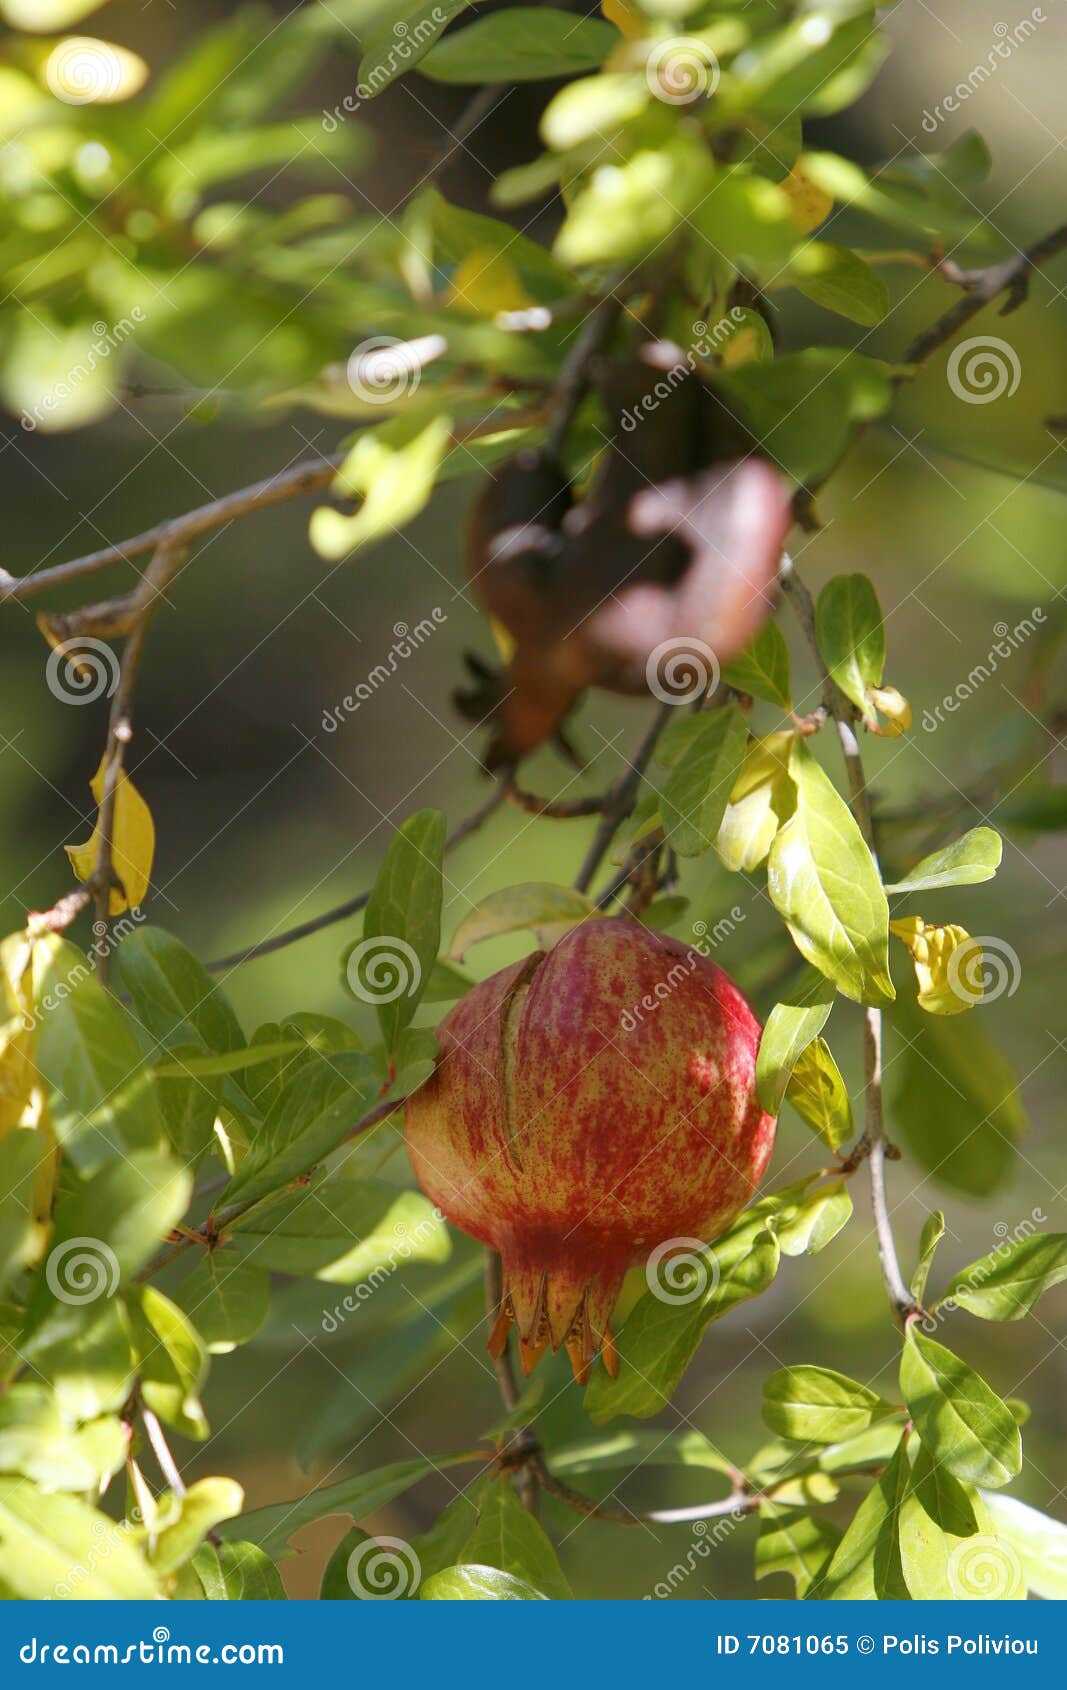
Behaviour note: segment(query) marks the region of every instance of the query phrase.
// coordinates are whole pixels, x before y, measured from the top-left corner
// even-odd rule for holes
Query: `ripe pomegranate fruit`
[[[551,952],[536,952],[471,989],[439,1026],[441,1057],[434,1075],[406,1105],[406,1137],[412,1165],[423,1190],[460,1229],[501,1252],[504,1296],[488,1343],[491,1354],[502,1354],[512,1322],[517,1327],[522,1368],[528,1374],[548,1344],[568,1350],[575,1376],[583,1384],[598,1351],[613,1374],[619,1365],[610,1320],[625,1272],[666,1241],[713,1240],[751,1199],[772,1151],[776,1121],[762,1110],[753,1082],[761,1028],[747,1002],[723,970],[696,951],[627,919],[592,918],[570,932]]]

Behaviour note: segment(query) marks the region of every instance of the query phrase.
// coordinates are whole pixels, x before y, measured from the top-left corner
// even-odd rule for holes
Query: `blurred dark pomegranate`
[[[612,1373],[618,1366],[610,1319],[625,1272],[667,1241],[712,1240],[750,1202],[771,1154],[776,1122],[761,1109],[753,1080],[761,1028],[745,999],[723,970],[694,950],[628,920],[592,918],[571,932],[548,954],[537,952],[472,989],[439,1025],[441,1057],[434,1077],[406,1103],[408,1149],[421,1188],[460,1229],[499,1251],[503,1259],[503,1301],[488,1344],[493,1355],[501,1354],[512,1322],[517,1327],[522,1368],[528,1374],[546,1347],[566,1346],[576,1378],[583,1383],[599,1350]]]

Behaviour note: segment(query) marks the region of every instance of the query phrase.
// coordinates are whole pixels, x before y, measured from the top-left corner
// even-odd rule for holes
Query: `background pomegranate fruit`
[[[459,1228],[502,1253],[504,1296],[488,1347],[499,1355],[514,1322],[523,1370],[528,1373],[546,1347],[566,1345],[576,1377],[583,1383],[599,1350],[612,1373],[618,1366],[610,1319],[625,1272],[670,1238],[712,1240],[752,1198],[771,1153],[776,1122],[759,1105],[753,1078],[761,1028],[745,999],[723,970],[694,950],[628,920],[593,918],[572,931],[548,954],[538,952],[491,977],[470,991],[439,1025],[441,1058],[434,1076],[406,1104],[406,1134],[411,1161],[422,1189]]]

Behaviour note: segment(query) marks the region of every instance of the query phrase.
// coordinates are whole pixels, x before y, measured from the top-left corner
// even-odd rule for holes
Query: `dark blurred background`
[[[306,501],[218,531],[199,547],[157,620],[140,689],[133,768],[159,827],[151,916],[209,958],[327,909],[369,883],[391,827],[418,806],[441,806],[454,824],[484,797],[478,738],[450,704],[465,648],[492,657],[492,641],[463,584],[460,536],[471,483],[447,486],[410,530],[331,571],[308,548]],[[971,788],[1006,750],[1029,709],[1041,713],[1025,644],[935,732],[921,720],[990,650],[1001,622],[1013,627],[1036,606],[1063,605],[1067,450],[1043,419],[1067,411],[1067,264],[1036,279],[1028,306],[1002,322],[989,312],[971,328],[1006,338],[1022,365],[1018,390],[988,405],[965,405],[948,388],[944,350],[903,394],[890,422],[865,434],[820,501],[824,529],[799,547],[810,586],[841,570],[866,569],[877,582],[889,628],[889,678],[912,700],[917,725],[904,740],[868,742],[877,797],[886,809]],[[423,1345],[438,1317],[421,1309],[440,1269],[407,1271],[332,1339],[319,1328],[339,1289],[303,1281],[280,1286],[268,1328],[237,1360],[217,1359],[207,1399],[213,1440],[182,1453],[191,1472],[233,1472],[257,1505],[414,1452],[467,1446],[498,1414],[474,1284],[452,1313],[466,1337],[458,1344],[441,1328],[435,1360],[382,1406],[372,1381],[382,1351],[416,1314]],[[112,542],[338,442],[344,428],[304,410],[252,425],[220,408],[213,421],[195,420],[174,399],[126,397],[115,415],[76,435],[31,436],[5,418],[0,439],[1,565],[17,574]],[[901,2],[887,11],[894,52],[871,93],[845,116],[813,127],[808,141],[867,161],[945,145],[971,126],[985,134],[996,162],[980,198],[1010,251],[1063,220],[1067,194],[1061,75],[1067,44],[1067,9],[1050,3],[1037,31],[930,137],[922,119],[996,42],[1001,0],[942,6]],[[982,1011],[1017,1071],[1032,1124],[1011,1186],[983,1204],[941,1191],[906,1163],[889,1170],[898,1236],[908,1266],[924,1215],[945,1201],[950,1229],[934,1277],[963,1265],[1028,1220],[1065,1228],[1064,860],[1060,837],[1013,830],[995,883],[931,897],[928,914],[1010,942],[1022,961],[1019,991]],[[713,1328],[664,1425],[692,1422],[741,1459],[757,1445],[760,1379],[790,1360],[837,1366],[895,1396],[893,1340],[861,1192],[858,1217],[822,1256],[786,1262],[773,1290]],[[0,614],[0,875],[6,932],[69,885],[63,846],[89,834],[88,782],[99,760],[107,705],[65,706],[48,692],[32,603]],[[1000,1391],[1033,1404],[1021,1495],[1064,1519],[1065,1292],[1053,1292],[1030,1321],[998,1327],[955,1315],[957,1342]],[[362,114],[378,140],[373,160],[348,191],[363,209],[394,210],[446,137],[465,96],[413,74]],[[571,880],[590,825],[536,821],[508,810],[448,860],[446,932],[485,890],[527,879]],[[684,1558],[693,1541],[686,1526],[631,1535],[548,1505],[565,1566],[586,1595],[640,1596]],[[350,923],[231,973],[225,984],[247,1028],[305,1007],[352,1017],[337,963]],[[535,125],[546,87],[511,94],[452,161],[439,185],[456,202],[484,211],[491,174],[536,152]],[[779,925],[760,891],[706,862],[688,874],[694,914],[713,921],[735,904],[746,917],[716,955],[757,993],[762,961],[780,959]],[[85,25],[162,65],[227,5],[115,2]],[[574,734],[591,767],[569,792],[597,788],[642,732],[643,708],[598,697],[586,702]],[[889,272],[897,306],[880,330],[858,335],[866,349],[891,360],[953,297],[943,282],[904,265]],[[437,608],[446,618],[389,682],[331,735],[321,719],[390,652],[398,624],[414,625]],[[745,1523],[696,1564],[679,1597],[750,1592],[753,1523]],[[626,1486],[631,1502],[668,1506],[715,1493],[705,1476],[656,1468]],[[307,1529],[285,1571],[292,1594],[314,1594],[324,1556],[343,1530],[337,1519]],[[553,1365],[542,1434],[549,1448],[586,1431],[580,1395]],[[453,1493],[442,1479],[380,1515],[379,1528],[410,1538]],[[355,43],[305,90],[300,109],[332,108],[354,85]],[[818,1149],[793,1117],[783,1121],[775,1184],[818,1162]],[[847,340],[847,329],[788,295],[786,339]],[[554,754],[540,753],[523,773],[527,786],[551,792],[574,778]],[[525,948],[519,939],[486,945],[470,960],[487,973]],[[835,1051],[858,1048],[859,1020],[843,1002],[835,1013]],[[1049,734],[1029,779],[1064,777]],[[549,239],[556,215],[550,204],[522,223]],[[786,622],[808,706],[813,677]],[[959,832],[997,811],[962,803]],[[119,570],[87,586],[93,599],[122,584]],[[402,1178],[402,1150],[385,1167]]]

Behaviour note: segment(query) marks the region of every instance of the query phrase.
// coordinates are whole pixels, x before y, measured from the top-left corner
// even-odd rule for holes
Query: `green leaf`
[[[451,83],[508,83],[567,76],[597,67],[619,41],[618,31],[601,19],[581,17],[552,8],[515,7],[484,17],[444,38],[422,61],[422,73],[436,81]]]
[[[1067,785],[1027,785],[996,805],[998,818],[1020,830],[1037,833],[1061,831],[1067,828]]]
[[[13,28],[43,32],[64,31],[100,7],[105,0],[0,0],[0,14]]]
[[[1015,1073],[990,1038],[983,1018],[975,1014],[941,1017],[926,1015],[906,998],[897,1002],[888,1020],[888,1057],[885,1069],[889,1078],[891,1113],[913,1154],[938,1182],[980,1197],[1002,1185],[1014,1163],[1016,1142],[1026,1127]]]
[[[859,1507],[814,1594],[822,1599],[845,1600],[901,1600],[910,1597],[902,1571],[898,1537],[898,1515],[910,1471],[902,1440],[896,1452]]]
[[[225,1354],[251,1339],[262,1325],[268,1313],[270,1292],[270,1276],[265,1266],[254,1261],[237,1259],[232,1252],[215,1250],[203,1253],[193,1270],[180,1283],[174,1291],[174,1301],[193,1321],[210,1354]]]
[[[474,945],[490,938],[517,931],[532,930],[543,946],[550,944],[564,932],[594,914],[592,900],[568,887],[536,882],[505,888],[487,895],[465,916],[456,929],[448,955],[450,961],[460,962]]]
[[[162,1575],[172,1573],[194,1556],[202,1541],[217,1525],[240,1514],[244,1498],[243,1490],[235,1481],[224,1477],[208,1477],[191,1484],[180,1499],[174,1499],[174,1516],[154,1534],[149,1553],[150,1564]],[[161,1503],[166,1517],[166,1499]]]
[[[821,589],[816,606],[816,629],[819,649],[830,675],[845,696],[868,718],[872,713],[867,689],[881,685],[886,653],[885,633],[881,610],[873,584],[866,575],[857,573],[834,577]]]
[[[127,1454],[127,1437],[118,1417],[104,1417],[77,1428],[65,1422],[50,1391],[40,1384],[27,1382],[13,1384],[0,1398],[0,1472],[25,1475],[49,1490],[95,1491],[121,1467]]]
[[[230,1531],[224,1522],[220,1532],[224,1538],[239,1537],[257,1546],[274,1560],[284,1555],[289,1539],[306,1524],[328,1516],[343,1515],[361,1519],[373,1514],[431,1473],[470,1463],[467,1455],[422,1456],[393,1464],[366,1474],[349,1477],[334,1485],[317,1488],[292,1501],[275,1504],[242,1515]]]
[[[168,1140],[179,1159],[195,1172],[216,1144],[215,1121],[220,1112],[223,1090],[223,1078],[205,1079],[186,1069],[185,1064],[194,1061],[225,1061],[226,1057],[202,1056],[195,1045],[171,1046],[172,1062],[155,1066],[154,1087]]]
[[[971,830],[956,841],[924,858],[900,880],[886,887],[887,894],[894,895],[983,882],[993,877],[1002,858],[1002,842],[998,833],[989,827],[979,827]]]
[[[1001,1548],[1015,1557],[1021,1569],[1026,1587],[1035,1595],[1050,1600],[1061,1600],[1067,1597],[1067,1525],[1012,1497],[999,1494],[982,1493],[982,1502],[989,1515]],[[975,1581],[980,1592],[985,1579],[980,1576]],[[991,1564],[995,1576],[1000,1564],[994,1559]]]
[[[129,1531],[73,1496],[46,1493],[26,1479],[0,1477],[0,1583],[22,1599],[143,1600],[161,1595],[155,1576],[142,1559]]]
[[[275,1564],[254,1544],[236,1541],[214,1545],[205,1543],[193,1554],[192,1565],[202,1585],[206,1599],[250,1601],[287,1599],[285,1589]]]
[[[790,197],[776,184],[746,166],[736,165],[718,169],[689,219],[705,237],[715,258],[723,258],[745,269],[772,276],[785,266],[798,238]]]
[[[523,1580],[494,1568],[475,1565],[462,1565],[443,1570],[429,1578],[419,1591],[419,1600],[536,1600],[548,1598]]]
[[[777,622],[769,621],[738,657],[723,667],[722,677],[730,686],[776,705],[788,712],[792,707],[789,648]]]
[[[377,96],[424,58],[450,22],[472,4],[474,0],[410,0],[404,5],[384,9],[380,21],[375,20],[363,34],[364,53],[358,72],[361,97],[370,99]]]
[[[920,1448],[900,1510],[899,1537],[902,1567],[911,1597],[918,1599],[1020,1599],[1025,1593],[1019,1564],[1015,1557],[998,1545],[980,1498],[966,1488],[924,1448]]]
[[[120,1285],[147,1263],[166,1235],[185,1214],[193,1190],[189,1172],[160,1151],[136,1151],[121,1162],[107,1164],[87,1180],[62,1190],[57,1202],[51,1247],[31,1305],[36,1314],[55,1299],[74,1306],[113,1295]]]
[[[37,1205],[35,1199],[39,1174],[43,1167],[47,1151],[47,1142],[43,1134],[34,1129],[10,1129],[0,1139],[0,1293],[27,1266],[34,1260],[45,1239],[44,1223],[36,1218]]]
[[[795,1203],[771,1213],[770,1221],[783,1253],[789,1257],[819,1253],[837,1234],[852,1216],[852,1200],[847,1186],[842,1180],[822,1185],[807,1193]]]
[[[144,1152],[162,1146],[163,1130],[150,1073],[143,1068],[139,1046],[127,1015],[95,977],[83,952],[53,933],[35,943],[33,960],[34,994],[39,1017],[34,1060],[48,1093],[51,1117],[61,1146],[81,1173],[90,1173],[132,1151]]]
[[[704,140],[680,131],[664,144],[655,148],[642,148],[620,162],[601,163],[588,182],[574,195],[553,251],[562,263],[573,266],[596,265],[637,259],[659,247],[706,197],[715,175],[715,166]]]
[[[1007,1241],[954,1276],[940,1301],[955,1304],[984,1319],[996,1321],[1018,1320],[1030,1312],[1043,1292],[1067,1279],[1067,1234],[1036,1234],[1028,1237]]]
[[[841,1540],[841,1531],[826,1520],[791,1510],[774,1508],[773,1504],[764,1504],[761,1510],[760,1530],[755,1552],[755,1577],[757,1581],[775,1574],[784,1574],[793,1578],[797,1598],[802,1600],[823,1572]]]
[[[242,1049],[246,1043],[239,1022],[221,989],[211,978],[196,957],[172,935],[157,927],[145,926],[127,936],[117,952],[120,977],[143,1024],[162,1048],[191,1042],[204,1051],[228,1051]]]
[[[252,1202],[306,1174],[343,1141],[368,1111],[376,1082],[374,1063],[367,1053],[352,1051],[329,1056],[314,1055],[302,1064],[271,1107],[226,1192],[224,1202]]]
[[[893,395],[885,368],[870,358],[830,348],[810,347],[802,351],[779,355],[769,362],[750,362],[716,377],[713,384],[733,414],[754,434],[771,460],[798,486],[816,487],[837,464],[850,442],[856,425],[884,414]]]
[[[312,1276],[336,1284],[380,1283],[381,1278],[411,1262],[444,1262],[450,1254],[450,1238],[443,1218],[421,1193],[401,1190],[383,1182],[334,1179],[296,1190],[233,1221],[231,1250],[263,1267],[291,1274]]]
[[[974,1371],[948,1349],[918,1332],[913,1325],[907,1331],[900,1367],[900,1387],[921,1441],[935,1459],[961,1481],[997,1488],[1019,1473],[1021,1462],[1021,1441],[1018,1427],[1007,1406]]]
[[[132,1324],[142,1399],[162,1420],[191,1439],[203,1440],[209,1433],[199,1395],[208,1371],[207,1348],[183,1310],[151,1285],[132,1288],[127,1298]]]
[[[693,858],[711,849],[720,828],[729,798],[744,760],[748,729],[742,712],[732,704],[693,718],[698,726],[684,755],[670,772],[660,796],[660,811],[668,838],[679,855]]]
[[[621,1413],[647,1419],[665,1407],[692,1359],[709,1324],[743,1302],[765,1290],[775,1277],[780,1259],[779,1243],[761,1216],[748,1211],[714,1244],[691,1257],[694,1271],[685,1284],[678,1284],[677,1263],[670,1277],[674,1284],[646,1293],[636,1305],[618,1336],[619,1376],[613,1380],[602,1365],[596,1368],[585,1399],[590,1417],[598,1424]]]
[[[643,1465],[677,1465],[714,1471],[732,1478],[736,1469],[698,1430],[692,1428],[684,1432],[665,1434],[659,1429],[618,1431],[552,1450],[549,1463],[554,1474],[558,1476],[582,1474],[607,1468],[625,1468],[630,1470]]]
[[[417,1535],[409,1546],[418,1559],[422,1584],[439,1572],[452,1567],[462,1560],[464,1547],[477,1520],[479,1503],[483,1489],[495,1481],[478,1481],[457,1494],[429,1529]]]
[[[892,1412],[892,1406],[867,1387],[835,1371],[814,1366],[800,1365],[781,1369],[771,1374],[763,1384],[763,1418],[771,1429],[788,1438],[803,1442],[832,1443],[853,1436],[866,1429],[872,1422]]]
[[[785,1092],[786,1099],[829,1149],[835,1150],[851,1138],[854,1128],[851,1104],[846,1086],[829,1047],[821,1037],[816,1037],[801,1053],[794,1067]]]
[[[442,867],[445,844],[445,817],[438,811],[424,810],[409,817],[390,840],[365,912],[363,938],[347,956],[347,977],[352,991],[360,1000],[376,1005],[385,1045],[392,1052],[402,1029],[411,1021],[439,952],[442,893]]]
[[[312,515],[308,531],[312,546],[326,561],[337,562],[366,545],[400,530],[424,509],[432,493],[451,438],[452,419],[444,414],[419,427],[412,419],[402,417],[380,427],[359,433],[335,480],[334,490],[348,497],[361,497],[359,509],[350,516],[330,506],[320,506]],[[381,377],[368,366],[366,381],[373,386],[380,379],[400,395],[406,392],[418,363],[406,363],[402,343],[368,351],[367,359],[377,359]]]
[[[51,1385],[59,1410],[71,1420],[90,1420],[123,1408],[134,1382],[130,1327],[123,1304],[118,1299],[110,1298],[82,1305],[57,1304],[42,1325],[29,1336],[20,1335],[17,1342],[18,1360],[31,1363],[36,1377]],[[84,1272],[79,1270],[78,1280],[83,1290],[88,1282]],[[94,1271],[94,1258],[89,1257],[90,1271]]]
[[[818,1035],[829,1017],[834,997],[833,986],[821,975],[811,971],[791,995],[776,1005],[763,1028],[757,1057],[756,1080],[760,1103],[769,1114],[777,1115],[786,1092],[790,1075],[803,1052]]]
[[[555,94],[541,115],[540,134],[546,145],[558,151],[568,151],[584,142],[611,135],[631,119],[639,116],[648,104],[652,94],[644,73],[602,71],[599,75],[586,77],[569,82]]]
[[[795,742],[790,765],[797,789],[797,807],[772,842],[768,859],[768,890],[802,955],[831,980],[845,995],[859,1002],[885,1003],[895,996],[888,968],[888,906],[876,865],[845,802],[802,741]]]
[[[910,1289],[914,1298],[921,1302],[924,1293],[929,1272],[936,1251],[945,1231],[945,1217],[941,1211],[934,1211],[925,1222],[920,1236],[918,1261],[910,1283]]]
[[[889,310],[888,289],[883,277],[850,248],[822,241],[810,241],[792,254],[787,278],[790,284],[812,301],[864,327],[877,327]]]
[[[847,6],[841,9],[830,6],[815,9],[764,35],[749,46],[722,77],[714,106],[714,116],[720,126],[728,126],[742,115],[754,111],[764,115],[786,118],[800,112],[827,116],[853,103],[872,81],[889,47],[875,23],[873,8]]]
[[[465,1545],[460,1559],[465,1564],[494,1567],[526,1582],[551,1599],[571,1599],[572,1593],[559,1564],[556,1552],[544,1531],[520,1501],[510,1477],[504,1475],[485,1488],[481,1497],[477,1523]]]

